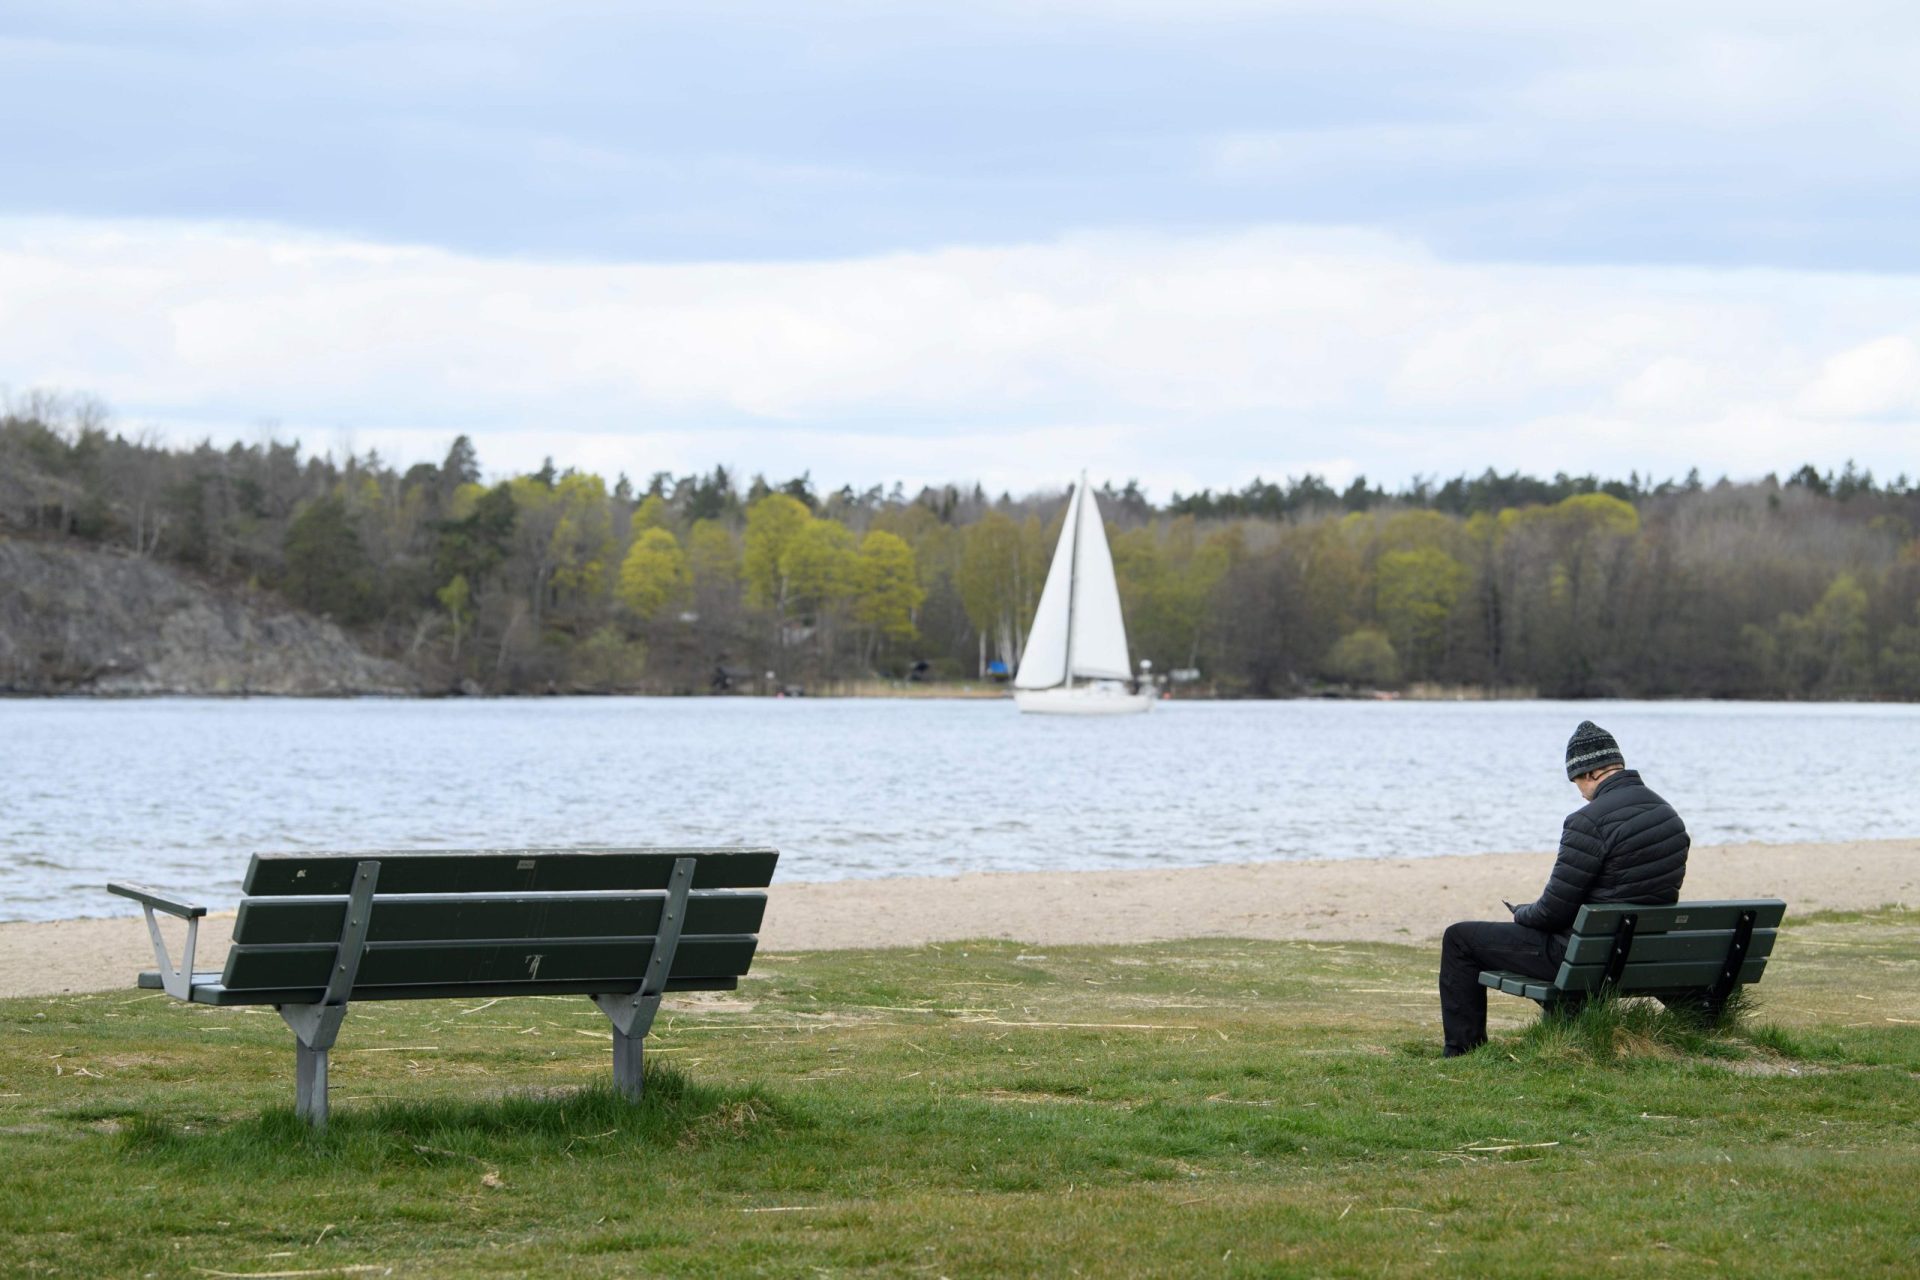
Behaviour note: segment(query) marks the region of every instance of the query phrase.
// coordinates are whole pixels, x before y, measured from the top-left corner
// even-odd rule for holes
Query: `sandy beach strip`
[[[761,941],[768,951],[914,946],[976,937],[1013,939],[1038,946],[1142,942],[1185,937],[1432,942],[1454,919],[1505,919],[1500,900],[1526,901],[1537,895],[1552,865],[1552,853],[1530,852],[1423,858],[1268,862],[1149,870],[1017,873],[775,884]],[[1776,896],[1787,900],[1790,913],[1920,903],[1920,838],[1788,845],[1743,844],[1696,848],[1690,857],[1684,895],[1688,899]],[[127,989],[153,960],[144,922],[136,917],[0,924],[0,998]],[[230,941],[231,912],[202,920],[195,967],[219,968]],[[169,945],[177,948],[178,927],[168,927]]]

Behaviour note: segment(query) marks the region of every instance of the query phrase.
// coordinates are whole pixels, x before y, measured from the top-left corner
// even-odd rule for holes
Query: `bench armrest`
[[[172,915],[191,920],[203,917],[207,914],[207,908],[186,902],[146,886],[112,881],[106,887],[108,892],[134,900],[149,908],[160,910]]]
[[[135,900],[141,904],[164,989],[177,1000],[190,1000],[194,959],[199,921],[206,915],[206,908],[179,900],[143,886],[114,882],[107,886],[109,892]],[[182,964],[176,966],[171,959],[163,936],[155,918],[156,910],[183,918],[187,923]]]

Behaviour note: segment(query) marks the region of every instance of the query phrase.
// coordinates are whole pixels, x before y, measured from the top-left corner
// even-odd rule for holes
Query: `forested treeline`
[[[283,441],[176,449],[114,431],[93,403],[36,394],[0,412],[0,529],[91,541],[271,591],[353,629],[372,649],[409,663],[435,685],[500,691],[749,689],[908,673],[977,679],[994,659],[1015,667],[1064,512],[1065,492],[990,496],[978,486],[820,491],[811,480],[656,473],[639,482],[555,467],[489,482],[465,436],[438,463],[392,468],[376,456],[314,457]],[[1151,503],[1134,483],[1101,489],[1135,657],[1225,695],[1285,695],[1322,687],[1474,686],[1555,696],[1920,697],[1920,491],[1903,476],[1887,484],[1851,466],[1744,483],[1486,474],[1388,492],[1361,479],[1338,491],[1315,476]]]

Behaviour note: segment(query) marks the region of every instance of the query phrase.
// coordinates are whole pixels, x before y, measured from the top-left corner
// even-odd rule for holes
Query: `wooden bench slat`
[[[1734,935],[1730,930],[1690,930],[1642,935],[1636,930],[1630,954],[1633,963],[1699,960],[1724,960]],[[1604,963],[1613,949],[1613,935],[1609,933],[1603,936],[1570,938],[1565,962],[1573,964]],[[1770,956],[1777,937],[1775,929],[1757,929],[1753,932],[1748,953],[1749,958]]]
[[[158,970],[145,970],[138,973],[136,986],[140,989],[155,990],[164,990],[164,979]],[[217,983],[222,975],[217,971],[195,971],[192,976],[193,984]]]
[[[587,981],[543,981],[534,983],[483,984],[451,990],[443,984],[367,988],[359,998],[368,1000],[473,999],[505,997],[603,994],[606,984]],[[190,999],[195,1003],[228,1007],[311,1003],[321,997],[323,988],[253,989],[228,990],[220,982],[218,973],[196,973]],[[737,977],[698,977],[671,980],[664,989],[669,993],[737,990]],[[138,985],[144,989],[161,989],[160,975],[154,970],[141,973]]]
[[[1565,971],[1555,980],[1542,979],[1508,971],[1483,971],[1480,975],[1481,985],[1533,1000],[1550,1000],[1562,996],[1590,993],[1599,986],[1605,966],[1579,966],[1571,977]],[[1718,964],[1710,968],[1694,965],[1649,965],[1627,968],[1617,989],[1620,994],[1671,993],[1703,989],[1719,976]],[[1758,983],[1764,971],[1764,960],[1752,960],[1742,967],[1742,984]]]
[[[368,1000],[367,989],[385,986],[499,984],[520,981],[598,981],[603,992],[638,988],[652,953],[651,936],[595,939],[531,939],[370,943],[364,952],[350,1000]],[[336,947],[300,944],[279,946],[234,946],[222,976],[222,985],[231,989],[323,986],[334,962]],[[738,976],[748,970],[758,940],[752,936],[682,936],[668,977]]]
[[[665,890],[676,859],[690,856],[698,858],[693,889],[762,889],[770,883],[778,855],[773,849],[662,849],[556,850],[550,849],[261,853],[252,856],[242,887],[247,896],[317,896],[348,893],[356,866],[365,860],[383,861],[378,887],[383,894],[484,893]]]
[[[650,937],[659,929],[665,893],[606,893],[589,894],[509,895],[375,895],[368,939],[373,942],[487,939]],[[347,901],[344,897],[246,899],[240,904],[232,935],[235,944],[333,943],[341,936]],[[697,892],[689,898],[684,934],[756,934],[762,925],[767,900],[764,892],[722,890]]]
[[[1723,971],[1724,959],[1660,963],[1628,963],[1616,988],[1621,994],[1705,988],[1711,986]],[[1564,965],[1553,985],[1568,993],[1584,993],[1594,991],[1601,985],[1605,968],[1604,964]],[[1742,966],[1739,981],[1745,985],[1760,982],[1767,962],[1765,957],[1749,957]]]
[[[1775,929],[1784,917],[1786,903],[1778,899],[1710,900],[1683,902],[1665,906],[1648,906],[1628,904],[1585,904],[1578,911],[1571,932],[1579,936],[1613,935],[1621,916],[1631,913],[1636,917],[1636,937],[1679,929],[1694,930],[1733,929],[1743,911],[1754,910],[1755,916],[1754,929]]]
[[[1495,970],[1480,972],[1479,979],[1481,985],[1510,994],[1525,996],[1531,999],[1545,999],[1552,988],[1551,982],[1515,972]]]

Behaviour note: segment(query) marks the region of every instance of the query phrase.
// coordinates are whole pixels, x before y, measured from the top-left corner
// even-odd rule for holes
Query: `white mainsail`
[[[1070,685],[1074,678],[1126,680],[1132,676],[1116,578],[1098,502],[1088,488],[1083,475],[1073,494],[1014,683],[1017,689],[1049,689]]]
[[[1101,513],[1095,495],[1087,488],[1083,474],[1078,491],[1086,492],[1078,528],[1078,555],[1074,565],[1071,649],[1068,664],[1069,678],[1130,680],[1132,671],[1117,581]]]

